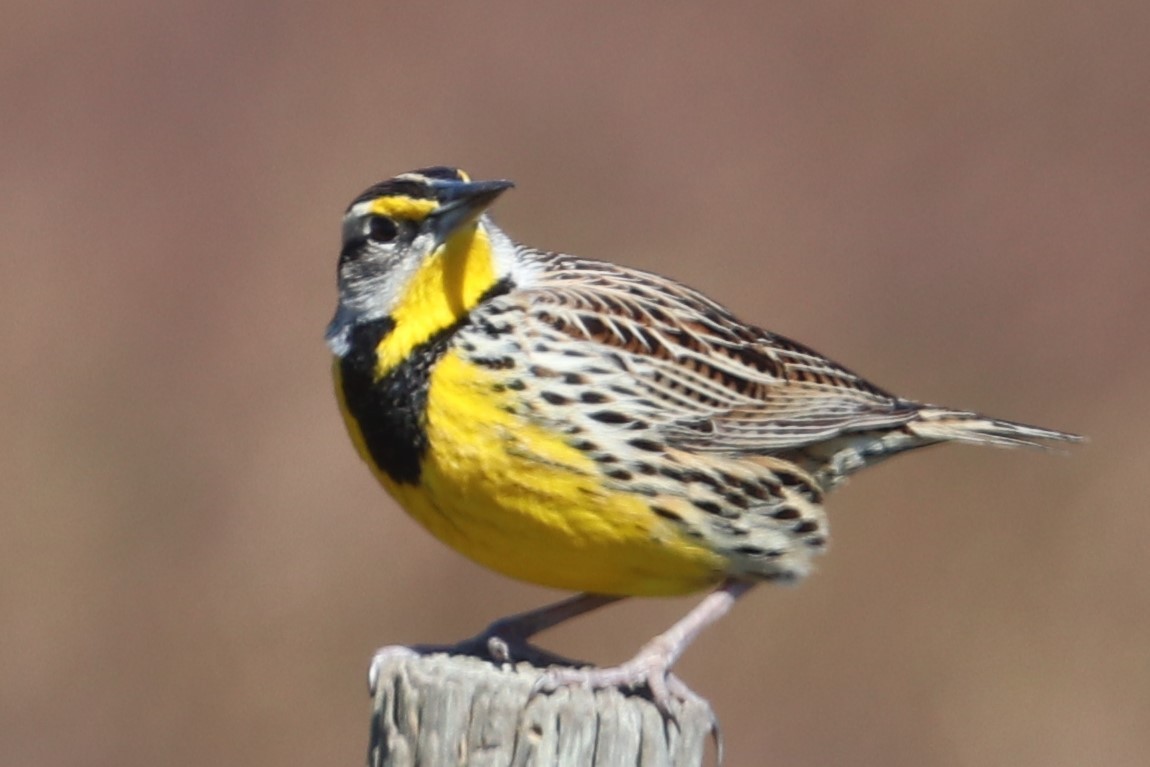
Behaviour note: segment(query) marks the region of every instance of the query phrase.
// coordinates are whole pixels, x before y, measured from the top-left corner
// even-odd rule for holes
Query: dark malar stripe
[[[389,317],[359,324],[350,332],[350,349],[340,362],[342,393],[348,410],[356,420],[373,464],[398,484],[419,484],[422,461],[428,449],[426,417],[430,376],[435,365],[448,350],[453,336],[470,322],[470,315],[465,315],[414,349],[405,359],[376,381],[375,374],[379,344],[394,330],[395,322]],[[511,280],[505,279],[492,286],[480,299],[480,304],[511,291]]]

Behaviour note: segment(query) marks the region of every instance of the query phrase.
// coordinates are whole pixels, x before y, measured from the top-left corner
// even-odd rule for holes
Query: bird
[[[507,180],[476,181],[457,167],[436,166],[403,173],[373,185],[353,200],[344,213],[338,268],[338,306],[326,332],[339,406],[351,441],[385,490],[434,537],[481,565],[512,578],[578,594],[561,602],[494,622],[476,640],[507,659],[539,631],[624,598],[674,596],[711,590],[691,611],[625,662],[613,667],[552,667],[543,671],[535,688],[548,691],[566,685],[645,687],[662,709],[689,695],[671,668],[691,642],[757,583],[801,581],[828,543],[827,495],[857,471],[908,451],[947,442],[1008,447],[1039,447],[1080,440],[1080,436],[898,397],[799,342],[743,321],[706,295],[671,278],[617,264],[528,247],[515,241],[492,220],[489,209],[514,183]]]

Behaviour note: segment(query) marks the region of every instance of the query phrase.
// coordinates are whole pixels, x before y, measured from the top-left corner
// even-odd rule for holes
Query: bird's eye
[[[386,244],[395,240],[399,233],[399,227],[392,219],[382,216],[375,215],[370,217],[367,223],[366,232],[367,238],[374,242],[381,244]]]

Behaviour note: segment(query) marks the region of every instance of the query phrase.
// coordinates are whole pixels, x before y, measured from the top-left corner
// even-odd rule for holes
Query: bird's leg
[[[745,581],[729,579],[667,630],[644,645],[634,657],[618,666],[607,668],[551,668],[544,673],[536,684],[535,692],[548,692],[564,686],[584,686],[593,688],[620,687],[632,688],[646,686],[657,706],[667,715],[671,715],[670,703],[677,699],[681,701],[696,697],[686,686],[670,673],[670,669],[690,644],[702,631],[725,615],[739,597],[746,593],[755,584]]]
[[[476,636],[453,645],[386,646],[377,650],[370,663],[368,676],[369,688],[374,696],[382,665],[391,658],[424,655],[437,652],[483,656],[500,663],[524,660],[542,666],[555,664],[574,665],[572,661],[547,652],[530,644],[528,640],[535,635],[570,619],[618,601],[624,597],[585,593],[546,606],[497,620]]]
[[[471,641],[481,641],[493,657],[510,660],[510,652],[512,648],[524,645],[535,635],[568,620],[620,600],[624,597],[584,593],[559,602],[497,620]]]

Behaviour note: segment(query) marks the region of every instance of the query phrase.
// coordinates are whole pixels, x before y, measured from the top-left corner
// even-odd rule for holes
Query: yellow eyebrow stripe
[[[423,219],[439,207],[439,202],[429,199],[418,199],[403,195],[383,196],[372,200],[369,209],[371,213],[392,218],[415,220]]]

